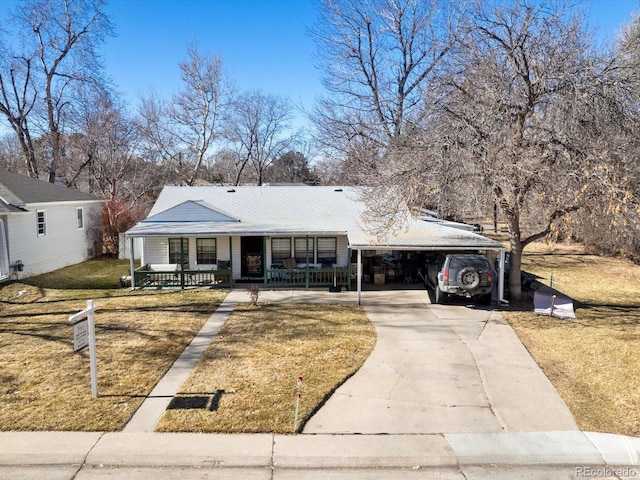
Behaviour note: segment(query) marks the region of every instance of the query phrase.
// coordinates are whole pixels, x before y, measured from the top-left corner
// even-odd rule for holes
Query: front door
[[[241,274],[242,278],[260,278],[264,277],[264,237],[241,237],[241,253],[242,257]]]

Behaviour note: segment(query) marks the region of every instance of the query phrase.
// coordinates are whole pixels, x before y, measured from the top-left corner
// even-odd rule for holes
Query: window
[[[40,236],[45,236],[46,234],[46,218],[45,211],[41,210],[37,210],[39,211],[36,211],[37,221],[37,235]]]
[[[325,266],[331,266],[337,262],[337,241],[335,237],[323,237],[317,239],[317,261]]]
[[[83,218],[83,208],[79,206],[76,210],[77,222],[77,229],[79,230],[83,229],[84,225]]]
[[[307,238],[295,238],[294,243],[294,256],[297,263],[307,263]],[[314,238],[308,238],[308,244],[309,248],[308,257],[309,263],[314,263]]]
[[[277,265],[282,265],[285,259],[291,258],[291,238],[272,238],[271,242],[272,264]]]
[[[188,265],[189,263],[189,243],[188,239],[174,238],[169,238],[168,242],[169,244],[169,263],[175,264]],[[182,249],[182,263],[180,260],[181,247]],[[181,239],[182,241],[182,248],[181,245]]]
[[[216,238],[196,238],[197,264],[202,264],[213,265],[217,263]]]

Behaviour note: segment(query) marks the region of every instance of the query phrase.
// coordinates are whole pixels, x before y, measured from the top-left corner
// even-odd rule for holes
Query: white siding
[[[126,238],[124,234],[119,234],[119,252],[118,259],[131,259],[130,246],[130,239]],[[141,259],[141,257],[143,250],[143,238],[137,237],[139,238],[134,238],[134,259],[137,260]]]
[[[40,205],[27,213],[8,216],[7,220],[9,259],[11,264],[20,259],[25,266],[20,278],[52,271],[70,265],[78,263],[102,252],[94,252],[95,247],[88,236],[92,221],[100,216],[96,214],[102,207],[98,204],[82,204],[78,203],[71,205]],[[38,236],[37,228],[36,210],[44,210],[46,217],[46,235]],[[84,228],[77,229],[77,207],[82,207],[84,216]]]
[[[337,236],[337,252],[338,256],[337,261],[337,266],[343,267],[348,265],[350,261],[348,254],[348,240],[347,236]]]
[[[240,237],[232,237],[232,243],[233,257],[232,261],[233,279],[241,279],[241,244]]]

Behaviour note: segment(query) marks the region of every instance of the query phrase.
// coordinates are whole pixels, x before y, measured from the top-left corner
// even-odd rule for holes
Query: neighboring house
[[[135,271],[131,260],[133,288],[147,286],[187,286],[198,285],[229,286],[237,281],[259,282],[269,286],[349,286],[354,282],[360,292],[362,281],[416,281],[421,258],[437,251],[491,251],[503,256],[504,248],[500,243],[468,231],[463,226],[434,219],[409,217],[401,228],[383,235],[373,233],[362,218],[366,208],[356,187],[298,186],[239,186],[231,187],[209,186],[166,186],[162,191],[147,218],[126,232],[130,250],[134,251],[134,239],[143,239],[142,252],[135,252],[133,258],[141,258],[142,267]]]
[[[0,281],[36,275],[81,262],[100,253],[99,249],[101,232],[101,200],[91,195],[61,186],[16,174],[0,169]],[[97,236],[98,242],[94,241]]]

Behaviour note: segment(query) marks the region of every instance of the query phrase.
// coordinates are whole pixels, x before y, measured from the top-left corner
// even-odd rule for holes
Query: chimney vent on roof
[[[333,191],[337,192],[341,192],[344,190],[341,188],[337,188]]]
[[[228,189],[227,192],[230,193],[234,193],[235,191],[235,189],[231,188],[232,189]]]

